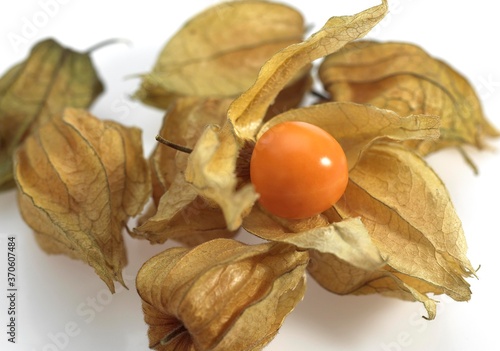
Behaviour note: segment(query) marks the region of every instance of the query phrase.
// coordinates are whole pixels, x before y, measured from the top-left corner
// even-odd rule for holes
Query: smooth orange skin
[[[348,168],[345,154],[341,146],[329,133],[314,125],[303,122],[288,121],[278,124],[272,127],[259,138],[253,151],[250,163],[250,173],[251,181],[260,197],[258,201],[269,212],[277,216],[290,219],[299,219],[311,217],[326,210],[339,200],[346,188],[348,181]]]

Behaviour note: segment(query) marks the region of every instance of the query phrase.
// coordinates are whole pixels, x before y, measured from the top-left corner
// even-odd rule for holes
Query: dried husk
[[[337,50],[350,41],[360,38],[382,19],[388,9],[385,0],[382,4],[352,16],[333,17],[316,33],[301,43],[292,45],[275,54],[262,68],[254,85],[232,103],[228,112],[228,122],[221,127],[215,126],[205,129],[189,158],[185,174],[186,180],[194,186],[198,194],[218,204],[223,212],[229,230],[235,230],[241,225],[243,217],[249,213],[258,196],[251,185],[238,183],[236,166],[239,153],[248,140],[254,140],[270,106],[278,94],[295,75],[314,60]]]
[[[184,176],[187,160],[187,154],[160,144],[156,146],[149,160],[152,173],[154,203],[140,221],[138,227],[134,229],[133,236],[140,238],[144,238],[154,243],[162,243],[169,239],[175,240],[190,246],[219,237],[230,237],[234,235],[237,228],[228,230],[224,216],[218,205],[213,201],[198,195],[193,187],[185,181]],[[163,125],[159,134],[175,144],[192,147],[206,128],[217,128],[226,121],[227,106],[231,103],[232,99],[218,99],[190,97],[177,99],[165,116]],[[292,108],[299,104],[311,79],[307,77],[284,89],[279,95],[272,108],[268,113],[268,119],[274,113]],[[251,196],[250,201],[256,201]]]
[[[343,198],[335,204],[335,209],[341,218],[361,217],[373,241],[388,265],[384,270],[376,272],[366,272],[319,254],[311,255],[315,265],[311,272],[313,276],[328,289],[338,293],[349,293],[358,294],[380,292],[407,299],[411,297],[425,303],[430,319],[434,318],[436,310],[435,302],[423,294],[430,292],[437,294],[445,293],[457,301],[465,301],[470,299],[470,288],[465,278],[475,273],[466,255],[467,247],[461,223],[455,211],[446,188],[439,178],[418,154],[404,147],[391,144],[378,144],[367,150],[355,168],[351,171],[349,184]],[[330,283],[333,272],[347,276],[347,271],[352,278],[344,280],[345,284]]]
[[[186,166],[187,154],[158,143],[149,159],[151,169],[153,186],[153,202],[132,233],[133,237],[146,239],[153,243],[162,243],[169,239],[175,240],[189,246],[193,246],[212,239],[222,237],[232,237],[236,232],[227,230],[222,213],[218,207],[206,201],[195,192],[191,185],[186,183],[183,172]],[[232,100],[194,97],[177,98],[164,118],[164,122],[159,134],[166,139],[175,144],[189,148],[193,146],[207,125],[221,124],[225,121],[227,108]]]
[[[351,294],[355,295],[378,294],[410,301],[417,301],[423,304],[428,314],[427,319],[434,319],[436,316],[436,301],[426,295],[427,293],[438,294],[442,294],[442,290],[420,279],[409,276],[398,272],[388,266],[378,270],[367,270],[356,267],[333,255],[324,254],[318,251],[310,250],[310,263],[308,266],[308,271],[315,280],[326,289],[337,294],[344,295]]]
[[[320,215],[304,220],[288,220],[280,218],[266,212],[258,206],[254,206],[251,214],[244,219],[243,226],[247,231],[269,241],[288,243],[304,250],[315,250],[326,255],[332,255],[341,259],[356,267],[371,271],[382,267],[385,263],[378,249],[373,243],[368,232],[364,226],[360,218],[349,218],[342,221],[330,223],[326,216]]]
[[[182,173],[179,173],[168,190],[161,198],[156,212],[141,222],[139,226],[131,233],[134,237],[148,240],[154,244],[161,244],[168,240],[174,240],[188,246],[195,246],[204,242],[217,238],[229,238],[235,235],[237,231],[232,231],[228,230],[221,209],[217,206],[198,195],[193,187],[186,182]]]
[[[16,148],[33,128],[51,118],[60,115],[65,107],[88,108],[103,90],[102,84],[93,65],[88,53],[80,53],[64,47],[52,39],[47,39],[34,46],[26,60],[17,64],[7,71],[0,81],[0,187],[13,185],[13,162],[12,157]]]
[[[232,101],[232,99],[224,99],[189,97],[176,99],[169,110],[164,117],[163,124],[158,134],[171,142],[189,148],[193,147],[206,127],[213,124],[217,125],[221,125],[225,122],[227,109]],[[153,179],[153,199],[155,204],[158,204],[163,194],[167,191],[177,175],[186,168],[187,158],[187,154],[161,144],[157,144],[149,158]]]
[[[441,116],[441,136],[439,140],[426,140],[406,143],[424,155],[446,147],[460,147],[466,145],[471,145],[481,149],[485,147],[485,138],[500,135],[498,131],[488,122],[484,115],[477,95],[467,79],[445,62],[431,56],[418,46],[407,43],[391,42],[383,43],[371,41],[359,41],[345,46],[343,49],[325,58],[319,69],[319,75],[325,87],[334,101],[349,101],[373,105],[394,111],[403,116],[414,114],[429,114]]]
[[[351,16],[331,17],[322,28],[301,43],[291,45],[276,54],[263,66],[255,83],[235,100],[228,112],[228,116],[235,129],[237,136],[244,139],[254,139],[256,134],[269,107],[279,93],[296,74],[315,60],[337,51],[349,42],[363,37],[384,17],[387,11],[387,2],[383,0],[383,3]]]
[[[298,12],[284,5],[260,1],[241,2],[221,4],[203,12],[192,20],[173,37],[160,56],[154,72],[145,78],[139,95],[147,99],[151,98],[153,89],[158,92],[169,86],[167,90],[159,93],[162,98],[153,103],[158,107],[169,108],[159,135],[176,144],[191,148],[208,125],[221,126],[226,120],[227,109],[234,97],[250,86],[264,61],[281,48],[302,39],[304,29],[302,17]],[[158,243],[173,239],[191,246],[218,237],[231,237],[236,232],[234,228],[226,229],[224,216],[213,200],[200,196],[193,196],[185,186],[186,192],[173,189],[169,192],[170,185],[186,167],[186,154],[158,145],[149,159],[152,171],[154,203],[139,221],[140,226],[134,230],[133,235]],[[266,119],[299,105],[312,83],[308,65],[296,75],[278,95],[266,115]],[[203,82],[197,81],[196,90],[182,91],[186,80],[193,81],[200,78]],[[206,24],[210,22],[210,35],[217,39],[217,46],[206,41]],[[160,74],[162,81],[168,80],[165,86],[151,88],[151,84]],[[243,65],[241,60],[230,61],[232,57],[244,55]],[[232,35],[242,30],[246,31],[244,38]],[[176,70],[174,75],[169,68],[182,66],[181,72]],[[252,22],[259,17],[259,26]],[[185,46],[188,39],[191,49]],[[170,66],[172,59],[177,63]],[[212,77],[215,71],[217,79]]]
[[[200,245],[190,250],[183,248],[174,248],[166,250],[147,261],[139,271],[136,282],[137,289],[142,301],[145,320],[149,327],[148,334],[151,348],[158,351],[177,350],[261,350],[277,333],[285,317],[303,297],[305,285],[305,270],[308,260],[308,252],[296,251],[294,246],[281,243],[271,243],[249,246],[230,239],[216,239]]]
[[[293,8],[283,4],[252,0],[221,3],[207,9],[191,19],[173,36],[162,50],[152,71],[144,76],[141,87],[135,95],[145,103],[161,108],[168,108],[171,102],[180,96],[192,96],[221,98],[236,97],[252,85],[262,65],[275,53],[291,44],[300,42],[303,38],[305,28],[301,14]]]
[[[306,121],[319,126],[335,136],[346,152],[350,169],[350,183],[344,196],[335,206],[336,211],[328,211],[321,215],[304,221],[295,222],[277,218],[255,207],[243,222],[243,227],[253,234],[268,240],[285,242],[310,250],[311,260],[309,271],[318,282],[331,291],[341,294],[379,293],[423,302],[428,311],[429,318],[435,318],[435,302],[424,294],[431,292],[437,294],[445,293],[458,300],[470,299],[468,284],[463,278],[474,272],[465,255],[466,247],[460,223],[444,186],[438,178],[419,156],[390,140],[403,141],[410,139],[434,139],[439,137],[439,120],[436,116],[418,115],[403,118],[388,110],[383,110],[373,106],[343,102],[317,105],[286,112],[269,121],[259,130],[258,137],[273,125],[290,120]],[[403,243],[380,238],[375,240],[384,226],[388,227],[385,235],[406,237],[415,250],[429,251],[428,240],[440,254],[430,254],[426,262],[411,263],[411,254],[402,252]],[[404,212],[412,215],[413,226],[420,226],[412,238],[404,229],[406,219],[395,221]],[[459,243],[454,248],[438,244],[442,240]],[[430,271],[442,276],[442,281],[426,275]],[[359,183],[359,194],[352,195],[355,180]],[[340,211],[343,206],[354,206],[358,211]],[[384,157],[375,156],[380,148],[388,150]],[[420,276],[409,268],[420,266]],[[462,265],[459,270],[453,271],[457,261]],[[375,184],[369,179],[380,177],[379,183]],[[447,254],[457,258],[455,264],[448,258]],[[403,259],[399,264],[391,264],[392,260]],[[395,188],[391,191],[387,191],[388,184]],[[426,222],[437,227],[429,229]],[[354,219],[361,218],[362,225]],[[441,228],[439,218],[444,221]],[[378,201],[377,196],[385,198]],[[444,267],[440,272],[437,267]],[[429,218],[422,217],[425,213]]]
[[[143,156],[140,129],[122,126],[115,122],[99,120],[82,109],[66,109],[60,118],[53,118],[39,127],[27,138],[15,154],[15,178],[19,190],[18,195],[20,211],[26,223],[34,230],[36,239],[43,250],[51,254],[64,254],[83,261],[91,266],[113,292],[115,280],[124,285],[121,272],[126,263],[126,255],[121,232],[128,218],[139,213],[150,196],[151,186],[147,163]]]
[[[362,154],[373,144],[381,140],[405,141],[410,140],[431,140],[439,138],[440,117],[433,115],[410,115],[403,117],[390,110],[378,108],[372,105],[366,105],[349,102],[329,102],[291,110],[277,116],[262,126],[257,135],[257,139],[274,125],[287,121],[301,121],[316,125],[334,136],[346,153],[349,169],[354,168]]]

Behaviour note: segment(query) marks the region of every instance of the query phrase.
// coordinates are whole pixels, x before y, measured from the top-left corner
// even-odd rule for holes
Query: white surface
[[[265,350],[290,350],[411,351],[494,349],[498,346],[498,328],[496,319],[500,314],[498,299],[498,270],[500,266],[498,212],[500,161],[498,154],[470,151],[481,173],[475,177],[456,152],[449,151],[432,156],[430,161],[447,185],[463,223],[469,244],[469,257],[475,266],[481,265],[479,280],[471,280],[473,297],[469,303],[459,303],[443,298],[436,320],[427,322],[419,317],[426,312],[421,305],[377,296],[359,297],[341,297],[330,294],[309,279],[305,300],[289,316],[279,334]],[[135,274],[145,260],[172,244],[155,246],[125,237],[130,261],[124,272],[130,291],[122,290],[112,297],[90,267],[62,256],[47,256],[37,247],[30,230],[19,217],[14,190],[0,195],[0,349],[30,351],[147,350],[146,328],[133,282]],[[56,0],[3,1],[0,6],[0,73],[25,57],[30,46],[45,37],[52,36],[64,44],[79,50],[84,50],[108,38],[128,38],[133,46],[114,45],[94,53],[93,59],[107,88],[91,110],[99,117],[143,127],[145,148],[149,153],[163,113],[128,100],[127,96],[135,91],[139,80],[124,78],[132,74],[146,72],[151,68],[160,49],[185,20],[216,1],[203,0],[163,1],[69,1],[47,10],[46,4]],[[482,98],[486,113],[496,126],[500,128],[500,77],[498,48],[498,1],[455,2],[450,0],[394,1],[390,1],[391,13],[369,36],[381,40],[399,40],[417,43],[434,55],[447,61],[468,77]],[[6,235],[16,235],[18,242],[18,345],[7,345],[6,253]],[[346,1],[290,0],[317,29],[331,15],[351,14],[378,3],[376,1]],[[13,34],[21,36],[27,21],[39,23],[23,45],[13,46],[9,39]],[[492,143],[498,150],[500,143],[496,141]]]

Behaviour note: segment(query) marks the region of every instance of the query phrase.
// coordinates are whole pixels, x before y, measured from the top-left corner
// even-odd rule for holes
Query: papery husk
[[[235,232],[227,230],[222,212],[212,203],[205,201],[202,197],[198,196],[191,185],[186,183],[183,170],[186,166],[188,154],[158,143],[149,158],[153,183],[153,202],[148,210],[140,220],[137,227],[131,233],[134,237],[146,239],[153,243],[162,243],[170,239],[175,240],[189,246],[193,246],[209,240],[217,238],[234,236]],[[226,111],[232,99],[222,99],[191,97],[177,99],[165,116],[159,135],[171,142],[189,148],[195,144],[199,136],[208,125],[222,124],[226,119]]]
[[[163,120],[163,124],[158,134],[172,143],[183,146],[187,148],[192,148],[206,127],[213,124],[217,125],[221,125],[225,122],[227,109],[233,99],[198,98],[200,97],[186,97],[176,99],[169,110],[165,115]],[[155,147],[149,159],[151,169],[153,177],[153,200],[157,206],[161,197],[170,187],[178,173],[185,169],[187,161],[187,154],[158,143]]]
[[[221,3],[207,9],[191,19],[173,36],[162,50],[152,71],[144,76],[141,87],[135,95],[147,104],[166,109],[177,97],[188,96],[223,98],[236,97],[252,85],[262,65],[274,54],[287,46],[302,41],[305,29],[302,15],[294,9],[284,4],[253,0]]]
[[[8,70],[0,80],[0,188],[13,185],[13,155],[16,148],[29,133],[38,125],[55,116],[59,116],[65,107],[88,108],[104,89],[88,53],[80,53],[64,47],[51,38],[35,44],[27,59]]]
[[[311,255],[314,265],[310,270],[313,276],[326,288],[337,293],[363,294],[377,292],[408,299],[412,298],[425,304],[430,319],[435,318],[436,308],[435,302],[425,293],[446,294],[458,301],[466,301],[470,299],[470,284],[463,278],[470,277],[475,272],[466,255],[467,247],[461,223],[455,211],[446,188],[439,178],[418,154],[404,147],[393,144],[378,144],[367,150],[362,158],[350,174],[350,182],[342,199],[334,205],[340,218],[361,217],[374,243],[387,263],[387,268],[377,272],[367,272],[317,253]],[[342,283],[332,282],[331,275],[344,276]]]
[[[385,263],[378,249],[373,243],[368,232],[364,226],[360,218],[349,218],[342,221],[330,223],[327,217],[319,215],[303,220],[291,220],[280,218],[266,212],[258,206],[254,206],[253,211],[243,220],[243,228],[255,235],[269,241],[288,243],[304,250],[315,250],[326,255],[333,255],[355,266],[369,271],[381,268]]]
[[[254,85],[232,103],[228,112],[228,122],[221,127],[214,126],[207,128],[201,136],[189,158],[186,170],[186,180],[194,186],[200,195],[218,204],[223,211],[228,229],[235,230],[241,225],[243,217],[249,213],[258,196],[251,185],[238,183],[236,167],[240,150],[248,140],[254,140],[270,106],[278,94],[295,75],[314,60],[337,50],[349,42],[363,36],[377,23],[382,19],[388,9],[385,1],[381,4],[352,16],[332,17],[323,28],[301,43],[289,46],[273,56],[262,68]]]
[[[139,221],[139,225],[132,233],[134,237],[147,239],[154,243],[162,243],[169,239],[175,240],[189,246],[193,246],[212,239],[221,237],[228,238],[235,235],[237,229],[228,229],[222,212],[216,203],[201,196],[195,195],[193,187],[185,182],[184,175],[187,159],[187,154],[158,143],[149,159],[152,172],[153,188],[153,202],[148,210]],[[227,108],[233,99],[224,99],[190,97],[186,98],[177,98],[164,118],[164,122],[159,134],[172,143],[190,148],[194,145],[203,131],[210,125],[214,126],[221,125],[226,121]],[[287,87],[280,93],[268,113],[267,118],[272,118],[274,114],[296,107],[301,101],[311,83],[310,75],[306,75],[301,79]],[[175,181],[175,188],[170,188]],[[249,201],[254,201],[253,196]]]
[[[277,116],[262,126],[257,135],[257,139],[273,126],[286,121],[302,121],[318,126],[335,137],[345,152],[348,164],[349,170],[353,169],[365,150],[378,141],[383,140],[405,141],[410,140],[430,140],[439,138],[440,117],[433,115],[411,115],[402,117],[390,110],[378,108],[372,105],[365,105],[349,102],[327,102],[321,104],[290,110]]]
[[[356,267],[349,263],[333,255],[325,254],[318,251],[310,250],[310,263],[308,266],[308,271],[315,280],[322,286],[328,290],[337,294],[344,295],[350,294],[355,295],[380,294],[386,296],[411,301],[417,301],[422,303],[427,313],[426,319],[435,319],[437,310],[436,304],[438,302],[426,294],[442,294],[442,289],[432,285],[420,279],[416,278],[397,272],[389,266],[376,270],[367,270]]]
[[[383,43],[371,41],[359,41],[345,46],[343,49],[325,58],[320,67],[319,74],[322,82],[334,101],[349,101],[373,105],[394,111],[403,116],[414,114],[429,114],[441,116],[441,136],[439,140],[414,141],[406,143],[423,155],[448,147],[461,147],[468,144],[481,149],[486,147],[485,141],[486,137],[499,137],[499,132],[488,121],[484,115],[479,98],[468,80],[447,63],[431,56],[418,46],[407,43],[391,42]]]
[[[230,239],[216,239],[200,245],[190,250],[182,248],[171,248],[149,259],[139,271],[136,282],[137,289],[143,303],[143,310],[146,322],[149,326],[148,334],[151,348],[158,351],[177,350],[261,350],[277,333],[285,317],[303,297],[305,285],[305,270],[308,260],[307,252],[296,251],[294,246],[278,243],[271,243],[249,246]]]
[[[113,280],[124,284],[121,272],[126,263],[126,254],[121,232],[128,218],[138,214],[150,196],[151,186],[147,163],[143,156],[141,133],[137,128],[122,126],[115,122],[101,121],[81,109],[66,109],[62,117],[54,118],[42,125],[28,137],[16,153],[15,164],[15,176],[19,191],[18,195],[20,211],[26,223],[34,230],[36,239],[43,250],[51,254],[64,254],[72,258],[79,259],[92,266],[111,291],[115,291]]]
[[[178,173],[176,177],[168,190],[161,198],[156,212],[149,216],[136,227],[131,234],[135,237],[148,240],[154,244],[161,244],[168,240],[174,240],[188,246],[195,246],[204,242],[217,238],[229,238],[234,236],[237,232],[228,230],[226,224],[224,217],[220,208],[214,204],[207,201],[202,197],[198,195],[192,185],[186,182],[182,173]]]
[[[298,72],[315,60],[337,51],[350,42],[363,37],[384,17],[387,11],[387,2],[383,0],[382,4],[368,9],[352,16],[339,16],[331,17],[321,29],[302,42],[297,44],[291,45],[276,54],[263,66],[255,83],[246,91],[238,97],[229,109],[228,116],[239,138],[246,139],[254,139],[268,108],[278,94],[294,76]]]

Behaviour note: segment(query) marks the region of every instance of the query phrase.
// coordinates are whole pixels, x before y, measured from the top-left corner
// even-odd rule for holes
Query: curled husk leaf
[[[169,249],[153,257],[144,264],[137,275],[136,284],[142,303],[145,321],[149,326],[148,334],[151,348],[158,351],[207,350],[217,351],[234,350],[261,350],[277,333],[285,317],[303,297],[305,286],[305,270],[308,260],[307,252],[296,250],[294,246],[281,243],[271,243],[249,246],[230,239],[216,239],[202,244],[192,249],[176,248]]]
[[[138,214],[150,196],[151,186],[147,163],[143,156],[140,130],[132,127],[125,127],[115,122],[99,120],[82,109],[66,109],[61,117],[52,119],[35,130],[22,144],[15,155],[15,178],[19,189],[18,198],[21,213],[26,223],[34,230],[36,239],[43,250],[51,254],[64,254],[88,263],[113,292],[115,280],[124,284],[121,272],[126,262],[126,254],[121,232],[128,218]]]
[[[47,39],[34,46],[26,60],[12,67],[0,80],[0,145],[0,187],[9,185],[13,179],[12,169],[13,165],[12,157],[16,148],[34,127],[55,116],[59,116],[65,107],[88,108],[103,90],[103,86],[87,53],[80,53],[64,47],[52,39]]]
[[[468,81],[447,63],[433,57],[417,46],[412,44],[394,42],[382,43],[371,41],[359,41],[345,46],[343,49],[326,57],[319,68],[319,75],[325,87],[334,101],[349,101],[373,105],[394,111],[403,116],[411,114],[432,114],[441,116],[441,137],[437,140],[412,141],[407,144],[424,155],[446,147],[460,147],[464,145],[470,145],[480,148],[485,148],[484,137],[500,136],[499,132],[488,122],[483,113],[479,99]]]
[[[286,5],[264,1],[252,0],[222,3],[207,9],[187,22],[169,41],[162,51],[151,73],[145,75],[136,96],[144,102],[160,108],[167,108],[174,99],[180,96],[214,97],[221,98],[236,97],[252,85],[262,65],[274,54],[287,46],[301,41],[304,34],[304,25],[302,16],[298,11]]]

